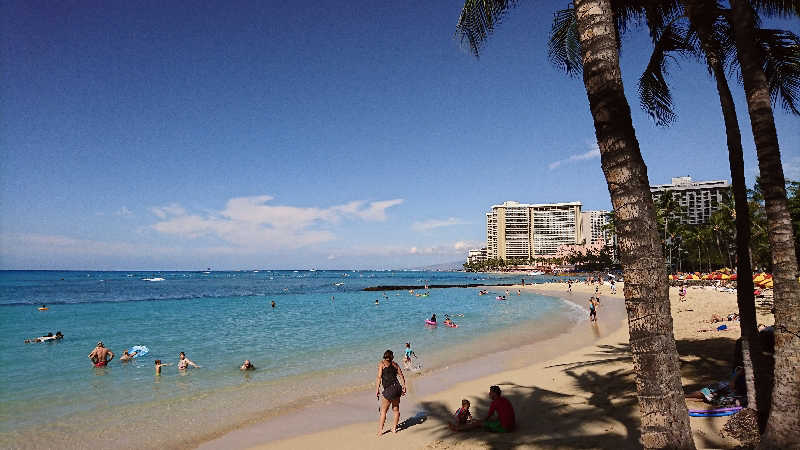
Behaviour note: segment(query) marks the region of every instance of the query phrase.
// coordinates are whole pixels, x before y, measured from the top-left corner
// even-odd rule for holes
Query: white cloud
[[[591,149],[584,153],[572,155],[567,158],[555,161],[547,165],[549,170],[553,170],[564,164],[566,164],[584,160],[599,158],[600,154],[599,148],[596,143],[590,143]]]
[[[386,209],[402,203],[404,199],[397,199],[373,202],[355,201],[327,208],[284,206],[266,204],[274,198],[267,195],[258,196],[231,198],[222,211],[210,211],[203,214],[190,214],[182,206],[175,204],[150,209],[161,220],[152,226],[157,232],[192,238],[211,236],[241,248],[262,249],[297,248],[333,240],[336,236],[325,228],[344,219],[358,219],[368,221],[386,221]]]
[[[484,243],[476,241],[458,241],[451,244],[444,244],[422,247],[414,246],[407,250],[407,254],[417,255],[457,256],[466,256],[467,250],[477,248],[484,246]]]
[[[125,206],[123,206],[118,210],[114,213],[114,214],[118,216],[125,217],[132,216],[133,214],[134,213]]]
[[[332,254],[329,254],[327,258],[328,260],[332,260],[336,259],[336,255]]]
[[[455,218],[451,217],[447,219],[432,219],[413,223],[411,228],[415,231],[428,231],[437,228],[458,225],[465,224],[468,222]]]
[[[151,212],[161,219],[165,219],[169,215],[177,216],[178,215],[182,215],[186,213],[185,209],[176,203],[172,203],[172,204],[160,207],[154,207],[150,208]]]

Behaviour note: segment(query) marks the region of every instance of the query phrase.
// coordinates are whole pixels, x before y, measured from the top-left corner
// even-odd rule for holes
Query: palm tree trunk
[[[737,264],[737,300],[740,317],[743,357],[748,399],[748,406],[761,412],[759,423],[762,430],[766,419],[765,413],[769,410],[769,393],[764,382],[767,374],[758,336],[752,271],[748,248],[750,240],[750,226],[741,138],[734,102],[726,77],[722,59],[719,56],[719,44],[714,37],[713,28],[714,16],[709,14],[709,9],[691,0],[687,2],[686,12],[695,27],[709,67],[715,78],[725,126],[736,216]]]
[[[630,332],[630,342],[642,422],[642,442],[645,448],[694,448],[680,377],[678,356],[675,345],[668,293],[667,278],[646,166],[642,158],[632,123],[630,108],[624,93],[619,63],[618,44],[609,0],[575,0],[583,66],[583,78],[594,122],[597,141],[601,154],[601,163],[607,182],[617,222],[620,256],[624,270],[626,307]]]
[[[737,292],[737,302],[739,310],[743,348],[749,350],[750,356],[743,359],[748,395],[748,406],[762,412],[768,411],[769,392],[764,387],[765,367],[758,337],[752,270],[749,253],[750,227],[741,139],[733,98],[726,79],[723,64],[716,57],[712,65],[717,84],[726,130],[729,154],[729,161],[736,212]],[[765,416],[762,416],[760,423],[763,428]]]
[[[760,63],[759,51],[756,45],[753,12],[750,3],[744,0],[732,0],[731,5],[738,59],[740,63],[759,165],[761,186],[764,194],[774,275],[775,329],[776,333],[774,381],[772,404],[766,429],[761,442],[762,448],[787,448],[797,443],[797,437],[800,433],[800,342],[800,286],[797,282],[797,261],[795,256],[794,239],[785,188],[785,182],[767,81]]]

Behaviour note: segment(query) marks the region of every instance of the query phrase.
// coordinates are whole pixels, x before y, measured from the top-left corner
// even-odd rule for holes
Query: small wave
[[[570,318],[575,323],[579,322],[587,317],[589,313],[589,309],[580,304],[563,297],[556,297],[563,302],[568,306],[571,311]]]
[[[160,277],[155,277],[157,278],[144,278],[141,280],[145,281],[154,282],[165,281],[165,279]]]

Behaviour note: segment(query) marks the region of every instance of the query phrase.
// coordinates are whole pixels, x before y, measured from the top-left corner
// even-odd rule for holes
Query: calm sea
[[[549,327],[560,326],[584,313],[562,300],[530,294],[512,295],[508,301],[495,301],[495,294],[479,296],[474,288],[432,289],[428,297],[418,297],[406,291],[366,292],[362,288],[378,285],[497,283],[519,282],[520,275],[508,276],[451,272],[295,271],[259,271],[221,272],[110,272],[0,271],[0,447],[44,447],[77,448],[91,446],[126,448],[188,446],[251,421],[258,420],[310,401],[361,387],[373,381],[374,364],[387,347],[401,354],[404,342],[411,341],[427,371],[491,348],[473,345],[491,335],[502,341],[532,341]],[[126,364],[116,359],[106,368],[93,368],[87,356],[99,339],[117,355],[134,345],[147,345],[150,354]],[[423,321],[433,313],[453,315],[460,328],[426,328]],[[61,331],[66,338],[56,343],[24,344],[24,339]],[[202,367],[181,373],[174,367],[180,351]],[[244,374],[237,369],[244,359],[252,359],[258,370]],[[157,359],[174,364],[155,377],[152,362]],[[545,281],[550,278],[526,276],[526,282]],[[492,293],[504,293],[506,288],[489,288]],[[48,311],[36,309],[46,303]]]

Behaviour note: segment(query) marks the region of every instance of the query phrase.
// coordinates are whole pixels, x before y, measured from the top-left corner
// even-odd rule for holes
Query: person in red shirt
[[[483,422],[483,427],[489,431],[498,432],[509,432],[514,430],[515,426],[515,414],[512,405],[509,400],[501,395],[501,390],[499,386],[493,385],[490,389],[489,395],[492,401],[486,418]],[[495,414],[497,418],[492,418]]]
[[[490,389],[489,395],[492,401],[486,419],[470,421],[466,423],[450,424],[450,429],[454,431],[466,431],[478,428],[482,428],[488,431],[503,433],[513,431],[515,427],[515,414],[512,405],[509,400],[501,395],[501,389],[494,384]]]

